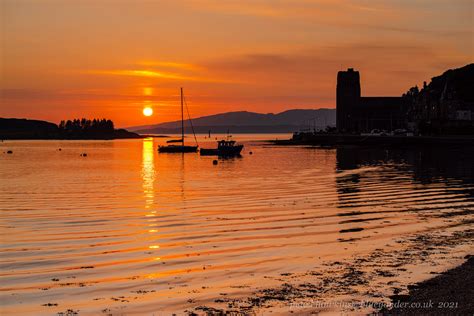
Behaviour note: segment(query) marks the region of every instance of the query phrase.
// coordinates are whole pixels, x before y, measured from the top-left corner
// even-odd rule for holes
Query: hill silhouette
[[[53,123],[45,121],[13,118],[0,118],[0,139],[106,139],[129,138],[140,138],[141,136],[135,133],[130,132],[124,129],[115,129],[112,121],[104,119],[100,120],[75,119],[75,120],[62,121],[59,126]]]
[[[229,112],[196,118],[192,120],[196,133],[207,133],[209,130],[214,133],[224,133],[228,131],[235,133],[264,133],[287,132],[294,132],[302,129],[313,128],[322,128],[335,125],[335,109],[296,109],[282,112],[277,114],[271,113],[265,114],[245,111]],[[126,128],[137,133],[148,134],[159,134],[180,133],[181,121],[173,121],[154,125],[137,126]],[[186,132],[191,132],[189,121],[185,121]]]

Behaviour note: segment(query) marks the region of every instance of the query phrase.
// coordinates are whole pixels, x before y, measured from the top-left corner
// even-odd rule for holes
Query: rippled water
[[[464,231],[472,228],[474,194],[472,149],[403,149],[394,150],[359,148],[320,149],[269,146],[255,140],[285,136],[239,135],[245,146],[242,158],[219,160],[218,166],[212,163],[213,157],[201,157],[196,154],[159,154],[155,148],[165,139],[98,141],[9,141],[0,143],[0,197],[2,240],[1,244],[0,283],[1,314],[55,314],[70,309],[85,314],[141,314],[181,312],[201,305],[214,304],[218,297],[245,297],[266,286],[278,286],[278,276],[318,269],[323,264],[370,253],[404,237],[438,231]],[[463,251],[453,248],[443,256],[446,261]]]

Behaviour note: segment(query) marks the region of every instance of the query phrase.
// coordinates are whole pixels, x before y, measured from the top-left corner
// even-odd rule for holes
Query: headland
[[[140,138],[144,137],[136,133],[130,132],[124,129],[115,129],[112,121],[104,119],[95,119],[91,120],[83,119],[79,119],[63,121],[58,125],[47,121],[23,119],[9,118],[0,118],[0,139],[5,140],[47,139],[76,140],[95,140],[123,139],[130,138]]]

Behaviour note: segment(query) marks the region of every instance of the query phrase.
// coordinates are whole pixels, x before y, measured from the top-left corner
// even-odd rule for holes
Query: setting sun
[[[153,113],[153,109],[150,107],[145,107],[143,110],[143,115],[146,116],[151,116]]]

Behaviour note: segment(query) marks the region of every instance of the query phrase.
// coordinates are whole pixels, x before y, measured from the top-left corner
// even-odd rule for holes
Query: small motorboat
[[[209,149],[201,148],[200,151],[200,155],[203,156],[215,156],[228,157],[241,155],[240,154],[244,146],[240,144],[236,144],[236,141],[232,140],[221,140],[216,143],[218,143],[218,147],[213,149]]]

